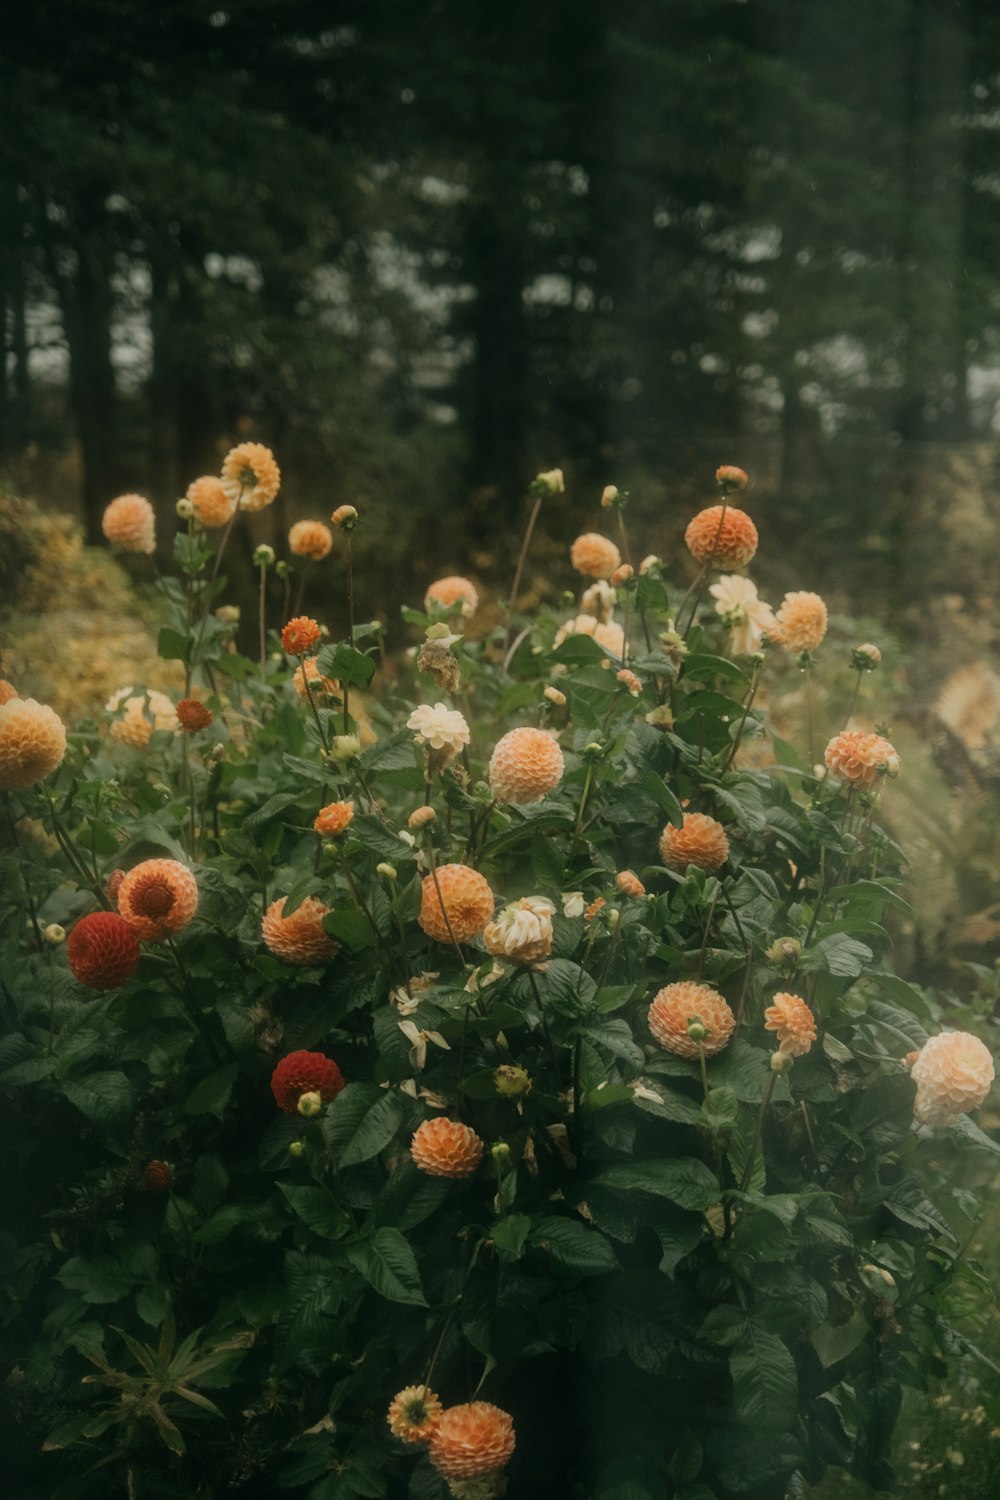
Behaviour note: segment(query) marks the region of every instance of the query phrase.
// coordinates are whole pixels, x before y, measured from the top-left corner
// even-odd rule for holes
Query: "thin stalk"
[[[706,920],[700,952],[696,977],[700,979],[702,975],[710,930],[715,910],[723,884],[719,881],[711,903],[708,915]]]
[[[259,584],[258,626],[259,632],[259,670],[261,682],[265,682],[266,654],[266,588],[267,564],[263,562],[259,566],[260,577]]]
[[[2,792],[0,797],[9,828],[14,849],[20,848],[20,842],[8,792]],[[25,878],[25,890],[26,900],[29,916],[39,948],[44,946],[35,903],[28,887],[27,879]]]
[[[679,630],[682,611],[691,593],[696,592],[690,616],[683,638],[686,639],[695,621],[707,578],[711,569],[719,539],[722,532],[728,507],[723,498],[718,526],[708,557],[696,579],[689,588],[677,612],[675,628]]]
[[[574,831],[576,836],[580,836],[587,802],[591,788],[594,769],[594,762],[590,761],[587,766],[583,788],[576,818]]]
[[[349,530],[346,534],[347,611],[348,615],[348,628],[347,643],[353,648],[354,640],[353,563],[352,535]],[[346,736],[349,731],[349,685],[346,675],[343,685],[343,732]]]
[[[432,843],[429,837],[425,840],[425,848],[438,901],[449,937],[464,968],[466,962],[463,951],[454,933],[439,882],[437,866]]]
[[[761,1137],[764,1121],[778,1074],[771,1072],[768,1081],[758,1114],[754,1134],[739,1186],[739,1192],[745,1192],[751,1178],[757,1150]]]
[[[329,742],[319,715],[318,708],[314,698],[309,676],[306,667],[306,660],[305,655],[300,655],[299,660],[308,701],[320,738],[324,751],[329,751]]]
[[[71,865],[79,881],[92,891],[101,906],[106,910],[111,910],[111,904],[100,882],[93,878],[72,842],[68,832],[60,821],[51,792],[45,787],[54,833],[62,851]]]
[[[507,609],[508,620],[506,640],[507,644],[501,670],[507,670],[515,648],[511,643],[513,631],[513,620],[524,567],[533,534],[541,508],[543,495],[536,495],[524,535],[515,570],[511,593]]]
[[[808,747],[808,761],[810,768],[813,766],[815,754],[814,737],[814,695],[812,665],[811,661],[807,661],[803,668],[806,678],[807,743]]]
[[[541,1021],[543,1033],[550,1051],[557,1092],[561,1092],[562,1084],[557,1052],[551,1033],[546,1012],[544,1007],[534,971],[529,966],[527,973]]]
[[[180,976],[181,986],[177,992],[186,1014],[206,1044],[217,1066],[222,1066],[222,1056],[215,1041],[199,1013],[192,991],[188,974],[172,936],[167,934],[166,944]]]
[[[857,670],[857,681],[855,685],[850,704],[846,717],[844,725],[845,730],[848,728],[853,717],[857,704],[859,698],[863,674],[861,670]]]
[[[739,748],[749,713],[757,693],[762,673],[763,663],[761,662],[756,665],[750,688],[743,707],[741,719],[728,755],[722,770],[723,775],[728,771],[734,760]]]

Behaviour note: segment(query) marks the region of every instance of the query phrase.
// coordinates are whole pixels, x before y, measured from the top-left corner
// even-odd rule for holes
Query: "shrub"
[[[978,1203],[955,1183],[958,1160],[998,1149],[969,1118],[993,1080],[989,1051],[972,1036],[943,1041],[939,1000],[893,973],[889,925],[901,910],[902,851],[877,823],[888,780],[907,769],[866,711],[800,750],[773,733],[764,705],[770,652],[793,651],[810,692],[815,657],[797,650],[807,624],[817,652],[827,618],[820,599],[800,592],[775,615],[743,576],[708,584],[720,537],[754,535],[728,468],[693,534],[701,568],[681,595],[654,559],[630,563],[623,494],[605,491],[619,541],[576,548],[589,584],[567,621],[505,609],[497,626],[476,635],[477,589],[462,578],[403,613],[424,639],[407,664],[385,661],[379,628],[354,622],[353,506],[337,509],[328,567],[341,641],[290,608],[269,634],[263,604],[273,551],[257,549],[262,601],[258,660],[237,653],[221,564],[239,513],[273,500],[279,471],[257,444],[225,469],[237,508],[210,538],[184,501],[174,577],[164,579],[160,654],[184,672],[178,705],[147,703],[141,683],[100,721],[73,725],[61,763],[30,761],[38,707],[0,706],[8,835],[3,886],[8,915],[0,1089],[6,1116],[7,1402],[21,1430],[16,1476],[53,1494],[165,1496],[456,1497],[572,1495],[602,1500],[778,1496],[836,1464],[887,1487],[889,1441],[904,1386],[920,1390],[969,1344],[962,1318],[989,1286],[965,1253]],[[563,482],[554,470],[533,485],[535,511]],[[878,654],[854,655],[859,687]]]

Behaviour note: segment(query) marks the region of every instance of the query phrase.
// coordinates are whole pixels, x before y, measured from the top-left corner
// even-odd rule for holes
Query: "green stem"
[[[772,1071],[769,1078],[757,1117],[754,1134],[741,1178],[739,1192],[745,1192],[751,1179],[755,1159],[762,1132],[764,1121],[778,1075]]]
[[[349,530],[346,534],[346,561],[348,629],[347,643],[352,648],[354,643],[353,563],[352,535]],[[343,732],[346,736],[349,731],[349,683],[345,674],[343,686]]]
[[[590,793],[594,769],[594,762],[590,761],[587,766],[584,784],[577,813],[574,832],[578,837],[581,832],[587,801]]]
[[[258,625],[259,631],[259,670],[261,682],[265,682],[266,660],[266,583],[267,567],[266,563],[260,563],[259,568],[260,576],[259,589]]]
[[[756,665],[748,694],[743,707],[742,715],[737,732],[722,770],[723,775],[728,771],[738,752],[746,722],[757,693],[764,663],[760,662]]]
[[[507,608],[507,623],[506,648],[501,670],[508,670],[514,647],[511,640],[513,633],[513,622],[522,575],[531,540],[542,504],[543,496],[539,494],[535,498],[523,539],[516,566],[510,597]]]

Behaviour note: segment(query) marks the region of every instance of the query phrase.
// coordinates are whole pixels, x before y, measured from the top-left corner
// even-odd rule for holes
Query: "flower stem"
[[[346,534],[346,566],[348,626],[347,645],[353,648],[354,640],[353,565],[352,535],[349,530]],[[349,731],[349,683],[345,674],[343,685],[343,732],[346,736]]]
[[[259,667],[261,683],[265,681],[266,653],[266,587],[267,565],[262,562],[259,566],[260,573],[258,622],[259,632]]]
[[[777,1074],[772,1072],[769,1078],[757,1117],[755,1129],[739,1186],[739,1192],[745,1192],[751,1179],[755,1159],[762,1132],[765,1117],[774,1090]]]
[[[508,619],[506,640],[507,646],[502,665],[504,672],[508,669],[514,648],[511,642],[513,631],[513,619],[523,571],[533,533],[541,508],[543,496],[539,494],[535,498],[524,535],[516,566],[507,612]]]

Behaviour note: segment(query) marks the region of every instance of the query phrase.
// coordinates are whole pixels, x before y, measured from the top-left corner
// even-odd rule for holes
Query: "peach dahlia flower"
[[[387,1414],[387,1420],[392,1434],[406,1443],[416,1444],[429,1442],[444,1408],[439,1397],[427,1385],[414,1385],[403,1389],[394,1397]]]
[[[312,520],[303,520],[293,524],[288,533],[289,550],[292,554],[306,559],[318,561],[323,560],[330,552],[333,545],[333,536],[328,527],[320,522]]]
[[[807,591],[787,592],[776,616],[776,630],[772,632],[781,646],[791,653],[811,652],[818,648],[825,636],[827,628],[827,607],[819,595]]]
[[[485,1145],[473,1128],[441,1116],[425,1120],[415,1131],[411,1143],[411,1156],[416,1165],[428,1175],[459,1179],[471,1177],[480,1165]]]
[[[662,988],[653,999],[648,1014],[648,1024],[653,1037],[664,1050],[691,1059],[699,1057],[699,1041],[688,1033],[689,1025],[701,1025],[707,1033],[700,1043],[706,1056],[712,1056],[722,1050],[728,1043],[735,1027],[735,1015],[725,999],[709,986],[693,981],[679,981]]]
[[[867,788],[874,785],[880,774],[892,777],[899,774],[899,756],[889,741],[880,735],[861,731],[845,730],[829,741],[824,754],[824,763],[831,774],[844,781]]]
[[[66,730],[60,718],[51,708],[32,699],[13,697],[0,706],[0,791],[16,791],[34,785],[48,777],[62,762],[66,748]]]
[[[512,729],[500,739],[494,749],[489,762],[488,777],[492,793],[498,802],[524,806],[539,801],[558,785],[564,772],[564,757],[556,740],[546,731],[529,727]]]
[[[245,511],[258,511],[273,503],[280,487],[280,470],[270,449],[259,443],[247,442],[234,447],[227,455],[223,463],[220,477],[223,489],[228,499]]]
[[[151,555],[155,549],[155,515],[150,500],[137,494],[129,493],[112,500],[104,511],[102,519],[102,531],[107,540],[124,551]]]
[[[495,1473],[508,1463],[515,1449],[515,1435],[512,1416],[489,1402],[474,1401],[446,1409],[438,1422],[430,1443],[429,1454],[431,1463],[447,1481],[461,1481]]]
[[[477,611],[479,600],[478,592],[470,579],[457,575],[450,575],[439,579],[429,585],[425,595],[424,604],[425,611],[429,613],[434,608],[448,608],[460,604],[463,618],[470,618]]]
[[[618,547],[613,541],[597,533],[589,532],[579,536],[572,545],[569,558],[574,569],[585,576],[597,579],[608,579],[621,566],[621,555]]]
[[[717,504],[702,510],[690,522],[685,533],[685,542],[694,558],[703,564],[730,571],[745,567],[755,555],[758,544],[758,535],[755,525],[746,513],[729,505]]]
[[[442,943],[462,942],[481,933],[493,915],[494,897],[487,880],[477,871],[459,862],[438,867],[435,873],[423,877],[421,907],[418,917],[418,924],[428,936]]]
[[[962,1115],[978,1107],[988,1095],[995,1076],[994,1062],[990,1051],[980,1039],[967,1032],[944,1032],[929,1038],[912,1064],[911,1075],[917,1086],[914,1115],[919,1124],[951,1126]]]
[[[186,927],[194,917],[198,904],[198,889],[194,874],[176,859],[154,858],[143,862],[125,874],[118,888],[117,897],[119,913],[135,930],[140,939],[148,941],[162,941]]]
[[[220,478],[214,475],[204,475],[194,480],[187,488],[186,496],[193,507],[197,521],[206,529],[216,529],[227,524],[232,517],[236,508],[234,500],[227,495]]]
[[[771,1006],[764,1011],[765,1029],[777,1035],[781,1051],[793,1056],[803,1056],[809,1051],[817,1036],[815,1019],[809,1007],[801,997],[785,992],[774,995]]]
[[[286,919],[283,914],[286,898],[281,897],[270,904],[262,920],[262,936],[269,950],[285,962],[296,965],[318,965],[333,957],[338,952],[339,944],[328,935],[322,925],[322,919],[331,909],[315,897],[308,897]]]
[[[729,840],[722,825],[712,817],[699,813],[685,813],[681,829],[669,823],[663,831],[659,844],[660,854],[666,867],[682,873],[690,864],[708,873],[713,873],[725,863],[729,854]]]

